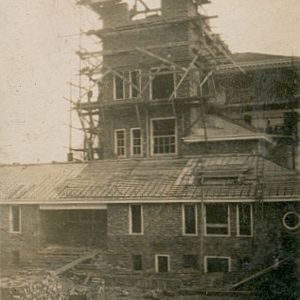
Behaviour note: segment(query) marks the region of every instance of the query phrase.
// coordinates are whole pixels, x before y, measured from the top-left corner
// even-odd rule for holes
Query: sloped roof
[[[231,56],[235,64],[230,63],[226,62],[222,65],[218,66],[217,71],[220,74],[230,72],[241,72],[237,67],[237,65],[246,71],[249,70],[265,69],[278,68],[282,67],[285,68],[289,68],[293,65],[300,66],[300,57],[296,57],[279,55],[266,54],[262,53],[257,53],[248,52],[244,53],[236,53]]]
[[[202,119],[195,123],[191,130],[191,135],[183,138],[184,142],[191,143],[207,141],[234,140],[253,139],[265,139],[271,142],[271,138],[269,138],[266,134],[258,133],[254,131],[249,129],[233,123],[217,115],[211,114],[207,114],[205,120],[205,131],[202,123]],[[206,132],[206,137],[204,136]]]
[[[273,59],[288,59],[292,60],[292,57],[289,56],[279,55],[270,54],[253,52],[244,52],[242,53],[234,53],[232,56],[235,62],[239,62],[256,61],[263,61]]]
[[[0,166],[0,203],[55,204],[81,203],[90,204],[142,202],[195,201],[237,201],[241,200],[254,201],[257,188],[255,179],[257,160],[255,156],[247,155],[234,155],[218,157],[210,156],[187,159],[189,158],[127,160],[99,161],[84,163],[73,163],[17,166]],[[270,161],[263,159],[259,164],[263,163],[264,193],[266,201],[300,200],[300,190],[299,179],[293,172],[283,168]],[[191,177],[196,172],[204,172],[216,170],[234,170],[242,168],[245,172],[247,179],[237,183],[225,185],[203,185],[191,184]]]

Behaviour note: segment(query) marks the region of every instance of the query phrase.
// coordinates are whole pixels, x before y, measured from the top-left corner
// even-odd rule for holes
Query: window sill
[[[145,234],[143,233],[130,233],[127,235],[134,236],[142,236]]]
[[[188,237],[197,237],[198,235],[198,233],[191,234],[185,233],[184,233],[181,235]]]
[[[231,235],[229,234],[225,235],[224,233],[224,235],[220,234],[204,234],[204,237],[231,237]]]
[[[242,238],[253,238],[253,235],[238,235],[235,237]]]
[[[156,154],[152,153],[151,156],[154,157],[166,157],[170,156],[173,157],[177,156],[177,153],[172,153],[160,154]]]

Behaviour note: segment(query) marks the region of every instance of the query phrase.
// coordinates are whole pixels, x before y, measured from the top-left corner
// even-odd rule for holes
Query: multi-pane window
[[[224,273],[225,272],[230,272],[231,270],[231,262],[229,257],[219,257],[207,256],[206,255],[204,264],[205,266],[205,272],[207,273],[220,272]]]
[[[161,273],[166,273],[170,271],[170,256],[168,255],[156,255],[155,258],[155,264],[156,272]]]
[[[21,231],[21,210],[20,206],[10,206],[10,232],[16,233],[20,233]]]
[[[130,225],[130,233],[133,234],[142,234],[143,232],[143,213],[142,206],[140,205],[130,205],[129,217],[130,217],[129,223]]]
[[[125,98],[125,87],[124,72],[118,72],[118,74],[116,73],[114,73],[114,78],[113,76],[114,84],[114,99],[116,100],[120,100]]]
[[[140,90],[140,83],[141,85],[140,76],[140,71],[136,70],[137,71],[133,71],[129,72],[129,76],[130,82],[131,83],[129,89],[129,94],[130,98],[137,98],[139,94]]]
[[[237,206],[237,235],[240,236],[252,236],[253,231],[252,218],[252,205],[250,204],[240,204],[238,205]]]
[[[126,130],[124,129],[117,129],[119,130],[115,130],[115,154],[119,157],[125,157],[126,155]]]
[[[152,122],[152,154],[156,155],[161,154],[175,154],[176,152],[176,134],[175,119],[171,118],[169,119],[153,119]]]
[[[228,204],[219,204],[213,203],[215,204],[206,204],[205,209],[205,231],[206,235],[227,236],[230,234],[229,219],[229,208]]]
[[[140,71],[138,70],[133,70],[135,71],[115,72],[113,77],[114,95],[114,100],[122,100],[128,98],[137,98],[139,95],[141,88],[141,80]]]
[[[151,87],[152,99],[165,99],[169,98],[172,94],[174,90],[175,85],[174,74],[173,70],[171,70],[167,68],[163,68],[159,70],[153,69],[151,73],[152,80],[151,81]]]
[[[132,256],[133,270],[138,271],[142,270],[142,255],[134,255]]]
[[[134,156],[141,156],[142,154],[142,142],[141,129],[139,128],[132,128],[131,131],[131,155]]]
[[[183,233],[186,235],[193,235],[197,234],[197,214],[196,205],[192,204],[186,204],[182,206],[183,210]]]

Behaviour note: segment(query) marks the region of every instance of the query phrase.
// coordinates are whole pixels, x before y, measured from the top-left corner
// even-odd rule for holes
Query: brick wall
[[[22,228],[21,233],[10,233],[9,209],[9,205],[0,205],[0,240],[1,244],[0,246],[1,258],[0,265],[3,266],[7,265],[12,264],[13,260],[13,252],[18,250],[20,258],[20,263],[24,262],[31,258],[35,253],[39,246],[39,215],[38,206],[30,205],[21,205],[21,226]]]
[[[151,118],[161,118],[174,117],[171,104],[166,105],[163,105],[148,107],[147,111],[143,108],[139,107],[139,122],[137,115],[136,108],[133,106],[123,109],[119,108],[106,111],[106,125],[104,129],[104,159],[108,159],[115,158],[114,149],[114,129],[126,129],[126,149],[127,157],[130,157],[130,129],[133,128],[140,127],[142,131],[143,147],[143,157],[150,156],[151,122]],[[256,152],[258,148],[258,144],[256,140],[242,141],[236,141],[200,143],[187,144],[182,141],[182,138],[189,135],[190,127],[190,117],[189,106],[183,106],[176,112],[177,140],[177,155],[184,155],[217,154],[248,153],[252,153]],[[219,146],[221,142],[222,147]]]
[[[133,128],[140,127],[142,131],[143,147],[143,157],[150,156],[150,136],[151,118],[170,118],[174,117],[171,105],[167,104],[168,105],[162,105],[150,107],[147,111],[140,108],[139,111],[140,123],[138,120],[136,110],[134,106],[124,109],[120,109],[113,111],[107,111],[106,125],[104,131],[104,136],[105,142],[103,146],[104,148],[104,158],[106,159],[115,158],[114,149],[114,129],[126,129],[126,149],[127,157],[130,157],[130,129]],[[184,130],[187,125],[188,108],[186,107],[176,114],[177,120],[176,124],[177,126],[177,143],[178,147],[177,151],[179,155],[183,154],[184,149],[182,145],[182,138],[186,132]]]
[[[275,257],[283,257],[286,253],[282,244],[282,237],[289,239],[293,237],[292,233],[284,229],[282,225],[282,216],[286,211],[295,209],[293,205],[277,204],[262,204],[256,203],[253,208],[254,226],[253,230],[254,232],[253,237],[238,237],[236,223],[236,204],[230,204],[230,237],[214,237],[203,236],[203,228],[201,218],[201,205],[198,204],[198,236],[184,236],[182,233],[182,212],[181,204],[143,204],[144,228],[144,235],[129,235],[128,211],[129,207],[127,204],[110,205],[108,208],[108,249],[110,250],[112,263],[128,270],[132,270],[132,255],[143,255],[143,272],[148,273],[155,272],[155,254],[166,254],[171,256],[171,272],[189,272],[192,270],[183,268],[183,255],[199,255],[199,270],[201,274],[204,269],[203,262],[205,256],[229,256],[232,260],[232,272],[245,271],[241,266],[243,261],[249,260],[249,269],[260,269],[273,263]]]

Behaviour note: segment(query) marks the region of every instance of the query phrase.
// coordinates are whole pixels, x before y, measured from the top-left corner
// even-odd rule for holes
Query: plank
[[[71,269],[77,265],[89,259],[93,258],[97,255],[101,253],[101,250],[95,250],[88,253],[83,256],[82,256],[67,264],[61,267],[56,270],[55,269],[55,274],[59,275]]]

